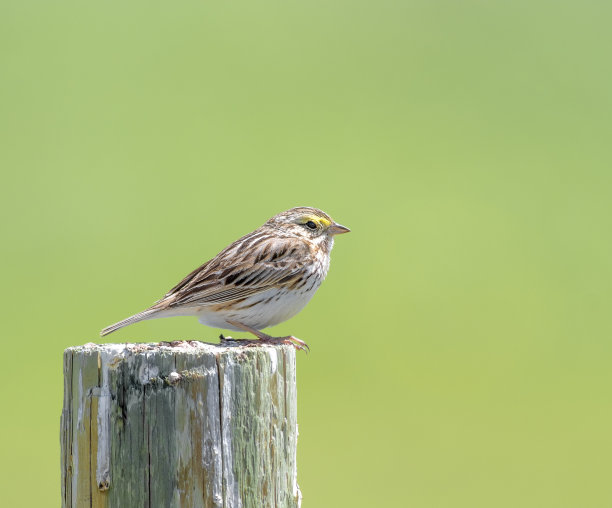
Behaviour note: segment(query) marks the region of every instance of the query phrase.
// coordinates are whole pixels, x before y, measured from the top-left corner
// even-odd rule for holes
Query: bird
[[[308,350],[308,344],[294,336],[274,337],[262,332],[261,329],[276,325],[289,319],[302,310],[316,292],[327,275],[335,236],[350,232],[349,228],[337,223],[323,211],[313,207],[295,207],[271,217],[260,227],[232,243],[214,257],[191,272],[151,307],[105,328],[99,333],[102,337],[124,327],[145,320],[178,316],[196,316],[201,324],[211,327],[252,333],[258,339],[249,344],[289,344],[300,350]]]

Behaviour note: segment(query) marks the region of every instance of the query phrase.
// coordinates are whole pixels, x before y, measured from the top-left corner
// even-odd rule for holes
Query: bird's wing
[[[206,273],[206,266],[213,260],[210,260],[205,263],[194,270],[185,277],[175,286],[166,294],[164,298],[168,297],[170,295],[180,292],[184,288],[197,281],[201,275]]]
[[[159,308],[199,305],[210,305],[242,299],[278,286],[290,284],[302,277],[305,265],[310,257],[308,246],[294,238],[280,239],[272,239],[268,237],[259,242],[255,242],[247,248],[243,246],[244,242],[238,246],[240,240],[229,246],[216,257],[190,274],[171,290],[155,307]]]

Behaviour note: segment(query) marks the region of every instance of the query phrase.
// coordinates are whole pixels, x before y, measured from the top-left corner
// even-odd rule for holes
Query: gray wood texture
[[[300,507],[302,497],[297,484],[296,448],[297,444],[296,350],[290,346],[219,346],[191,341],[174,346],[153,344],[86,345],[66,349],[64,353],[64,400],[61,423],[62,506],[67,508],[96,507],[116,508],[159,507]]]

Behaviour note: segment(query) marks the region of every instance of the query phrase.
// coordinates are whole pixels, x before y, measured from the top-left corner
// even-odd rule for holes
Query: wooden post
[[[62,506],[66,508],[97,507],[115,508],[222,507],[300,507],[302,497],[297,484],[296,451],[297,435],[296,368],[295,349],[290,346],[237,347],[190,342],[175,346],[154,344],[88,345],[69,348],[64,351],[64,401],[61,422]]]

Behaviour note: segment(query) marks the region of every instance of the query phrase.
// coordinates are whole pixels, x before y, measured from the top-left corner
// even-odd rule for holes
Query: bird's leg
[[[298,350],[303,350],[309,353],[310,349],[309,346],[303,341],[293,336],[273,337],[237,321],[228,321],[228,323],[247,332],[251,333],[259,339],[261,343],[272,344],[286,344],[291,345]]]

